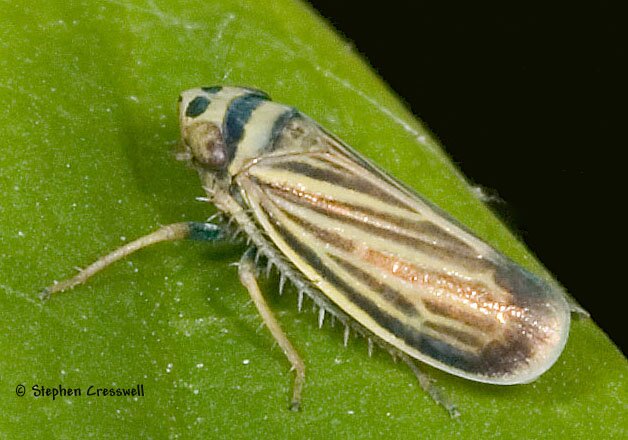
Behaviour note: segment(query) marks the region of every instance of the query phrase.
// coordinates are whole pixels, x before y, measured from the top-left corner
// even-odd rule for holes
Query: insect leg
[[[434,401],[445,408],[452,418],[457,418],[460,414],[455,405],[449,401],[433,383],[433,379],[428,374],[421,370],[414,360],[405,355],[401,356],[403,360],[409,367],[415,375],[422,389],[430,395]]]
[[[257,283],[255,274],[254,253],[248,250],[243,256],[239,264],[239,276],[242,283],[247,289],[258,310],[264,322],[288,359],[296,373],[293,390],[293,396],[290,405],[290,409],[294,411],[299,410],[302,389],[305,381],[305,365],[297,352],[283,331],[280,326],[262,295]]]
[[[100,258],[72,278],[67,279],[44,289],[40,296],[42,300],[48,299],[52,294],[71,289],[78,285],[83,283],[91,277],[111,264],[139,250],[160,242],[186,239],[210,241],[216,241],[221,239],[224,235],[223,231],[217,226],[209,223],[193,222],[181,222],[164,226],[153,232],[137,239],[129,243]]]
[[[585,309],[570,295],[566,293],[565,292],[564,296],[570,308],[571,312],[576,314],[579,318],[590,318],[590,316],[589,312]]]

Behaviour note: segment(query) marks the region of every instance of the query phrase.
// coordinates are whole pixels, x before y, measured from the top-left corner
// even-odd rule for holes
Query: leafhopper
[[[485,243],[424,198],[388,174],[295,108],[274,102],[260,90],[241,87],[203,87],[184,91],[179,98],[179,117],[183,149],[180,158],[189,162],[198,172],[208,202],[213,204],[248,237],[250,245],[238,264],[240,278],[252,298],[264,322],[296,371],[290,408],[298,409],[306,374],[303,361],[273,315],[261,293],[256,280],[258,258],[263,257],[269,268],[275,266],[280,274],[280,290],[287,279],[297,288],[299,309],[306,294],[319,308],[320,323],[328,312],[345,325],[345,342],[351,329],[383,347],[409,365],[426,391],[454,415],[457,409],[441,397],[418,365],[418,361],[470,380],[501,385],[529,383],[550,368],[562,351],[569,333],[570,307],[562,290],[527,271]],[[224,224],[206,221],[169,224],[104,256],[75,276],[45,289],[44,297],[76,286],[115,261],[154,243],[182,239],[217,241],[230,236]]]

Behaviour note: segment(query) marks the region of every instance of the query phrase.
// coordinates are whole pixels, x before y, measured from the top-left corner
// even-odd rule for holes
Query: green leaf
[[[162,224],[184,220],[203,220],[216,210],[194,199],[204,194],[194,172],[173,159],[178,136],[176,101],[179,92],[191,87],[226,83],[252,86],[269,92],[275,100],[298,107],[393,174],[425,195],[518,262],[542,274],[544,269],[475,196],[438,145],[363,61],[315,14],[301,3],[283,0],[273,2],[140,0],[52,1],[16,5],[0,1],[0,125],[3,152],[0,156],[0,315],[4,330],[0,339],[0,437],[5,438],[166,438],[444,438],[626,438],[627,361],[590,319],[575,320],[566,350],[553,368],[533,384],[503,387],[475,383],[429,369],[463,414],[454,421],[421,390],[409,370],[379,350],[369,359],[365,340],[354,339],[344,348],[340,326],[318,329],[314,312],[297,313],[294,289],[278,297],[276,276],[261,284],[275,313],[307,364],[307,378],[302,413],[287,411],[292,379],[287,361],[266,330],[257,330],[261,322],[231,263],[238,260],[242,246],[192,243],[160,244],[112,266],[83,286],[41,305],[36,294],[53,281],[73,275],[75,265],[85,265],[129,239],[144,235]],[[88,388],[131,387],[143,383],[144,397],[86,396]],[[82,389],[82,396],[33,397],[33,385]],[[18,384],[26,386],[23,398],[15,394]]]

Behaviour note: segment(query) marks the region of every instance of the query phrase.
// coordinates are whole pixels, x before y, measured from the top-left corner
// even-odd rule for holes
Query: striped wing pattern
[[[197,168],[209,197],[220,209],[233,217],[258,247],[282,270],[292,269],[281,261],[294,265],[293,281],[310,283],[313,288],[305,290],[321,304],[375,339],[415,358],[449,372],[476,381],[503,384],[525,383],[536,378],[553,364],[564,347],[569,329],[569,309],[561,289],[536,277],[497,252],[406,186],[394,179],[296,109],[270,100],[267,94],[254,89],[238,87],[209,87],[187,90],[180,98],[182,138],[193,165]]]
[[[382,184],[382,178],[338,149],[282,155],[260,159],[238,177],[238,183],[244,191],[257,220],[277,247],[341,310],[388,343],[419,358],[438,365],[470,372],[491,374],[491,368],[502,368],[486,355],[487,346],[494,355],[511,342],[512,331],[505,325],[506,315],[525,314],[525,310],[512,303],[512,295],[494,282],[492,265],[470,246],[427,219],[405,192],[390,184]],[[526,344],[519,343],[520,356],[528,356]]]

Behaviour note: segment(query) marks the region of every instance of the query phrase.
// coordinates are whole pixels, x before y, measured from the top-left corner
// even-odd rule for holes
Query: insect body
[[[569,307],[562,292],[509,260],[439,210],[292,107],[278,104],[258,90],[235,87],[208,87],[188,90],[180,95],[179,114],[184,157],[197,169],[208,199],[237,224],[250,240],[255,250],[279,269],[282,278],[294,282],[301,296],[304,292],[321,307],[321,318],[328,312],[405,360],[427,385],[416,366],[415,359],[467,379],[496,384],[518,384],[534,380],[554,363],[566,343],[570,320]],[[100,259],[73,279],[52,286],[47,294],[73,287],[115,260],[154,242],[184,238],[218,240],[226,234],[220,226],[209,223],[181,223],[167,226]],[[250,293],[265,322],[297,371],[292,406],[298,406],[304,375],[304,364],[266,305],[255,280],[254,252],[247,251],[240,264],[240,278]]]

